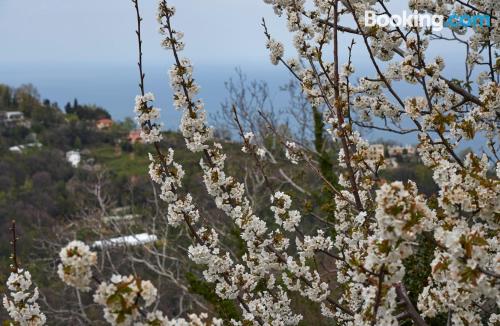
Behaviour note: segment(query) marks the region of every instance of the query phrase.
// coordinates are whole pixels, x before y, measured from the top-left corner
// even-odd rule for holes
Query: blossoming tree
[[[439,14],[448,17],[453,13],[486,14],[491,17],[491,27],[455,27],[440,33],[424,26],[394,27],[366,26],[363,15],[368,9],[391,16],[385,0],[265,0],[280,18],[284,16],[299,58],[285,59],[284,45],[274,38],[263,22],[271,63],[283,65],[298,82],[312,107],[323,110],[323,121],[333,142],[338,144],[338,185],[328,182],[308,149],[293,139],[276,137],[289,162],[313,171],[329,190],[334,208],[334,234],[321,230],[308,235],[303,229],[304,215],[293,206],[293,197],[268,182],[269,208],[274,220],[269,222],[257,215],[245,191],[245,185],[227,172],[224,148],[214,137],[208,123],[191,62],[181,56],[183,33],[173,28],[175,9],[164,0],[159,2],[158,17],[164,47],[172,53],[174,61],[170,74],[174,106],[183,113],[180,129],[188,150],[200,154],[200,165],[206,190],[218,208],[232,220],[245,247],[244,255],[237,256],[223,248],[218,232],[197,207],[196,200],[183,185],[184,167],[175,158],[174,149],[161,146],[162,135],[159,110],[153,106],[154,96],[145,90],[138,2],[134,0],[138,22],[140,94],[136,99],[135,110],[142,132],[141,136],[151,147],[149,174],[162,191],[160,196],[168,205],[168,217],[170,226],[187,228],[192,240],[188,253],[190,260],[204,267],[203,276],[207,282],[213,283],[219,298],[234,300],[241,309],[242,320],[210,319],[204,314],[183,319],[169,320],[151,307],[158,296],[153,285],[137,276],[115,276],[99,284],[93,299],[103,307],[105,319],[113,325],[229,324],[242,325],[297,325],[304,317],[294,309],[294,300],[301,297],[318,306],[325,321],[345,325],[397,325],[409,321],[416,325],[425,325],[439,314],[446,315],[446,325],[499,325],[500,259],[498,236],[500,217],[500,160],[498,154],[500,111],[499,61],[495,57],[500,41],[500,3],[495,0],[452,1],[444,0],[409,1],[409,7],[421,13]],[[423,164],[432,170],[439,192],[435,198],[427,198],[419,192],[414,182],[385,182],[379,173],[386,163],[383,156],[369,155],[369,142],[360,135],[364,128],[381,130],[391,134],[415,134],[418,139],[418,154]],[[85,291],[90,290],[95,254],[82,242],[73,242],[61,250],[59,276],[67,284]],[[421,236],[433,245],[434,250],[430,274],[416,300],[410,299],[405,286],[406,260],[419,250]],[[447,78],[444,73],[445,61],[440,57],[431,57],[426,53],[432,42],[454,42],[465,47],[466,78],[462,81]],[[270,158],[263,142],[238,122],[238,107],[234,107],[235,120],[243,143],[242,151],[260,167]],[[376,74],[353,79],[355,68],[351,57],[361,52],[372,65]],[[319,256],[328,259],[335,270],[335,282],[326,282],[314,261]],[[487,149],[461,156],[456,152],[462,143],[478,138],[487,144]],[[24,311],[7,299],[5,304],[14,320],[22,324]],[[339,33],[351,35],[354,41],[345,46],[339,40]],[[412,89],[411,96],[404,97],[398,88],[407,83]],[[346,63],[339,62],[342,52],[349,57]],[[354,43],[362,43],[360,51],[353,51]],[[43,324],[45,318],[38,318],[36,324]],[[270,122],[268,129],[277,133]],[[266,177],[265,169],[259,171]]]

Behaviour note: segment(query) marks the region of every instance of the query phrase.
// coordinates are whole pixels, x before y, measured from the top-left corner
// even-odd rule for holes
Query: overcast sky
[[[50,64],[55,63],[107,63],[120,64],[135,61],[135,14],[131,0],[0,0],[0,29],[4,34],[0,59],[2,65],[8,64],[12,65],[34,63]],[[178,10],[174,22],[176,28],[185,32],[187,45],[186,54],[198,63],[212,63],[237,64],[243,62],[260,62],[268,56],[265,47],[265,40],[260,25],[261,17],[274,18],[272,8],[259,0],[178,0],[172,2]],[[144,22],[144,53],[148,64],[159,63],[169,58],[168,54],[159,47],[160,38],[156,18],[157,0],[141,0],[140,4]],[[270,23],[273,32],[279,37],[287,37],[282,24],[274,19],[275,23]]]
[[[138,92],[136,63],[137,55],[135,12],[131,0],[0,0],[0,29],[4,35],[0,52],[0,82],[16,87],[24,83],[33,83],[39,90],[42,96],[63,105],[77,97],[81,103],[93,103],[104,107],[110,111],[114,117],[121,119],[132,114],[133,98]],[[260,21],[264,17],[273,36],[286,44],[288,58],[295,55],[289,47],[291,36],[287,31],[285,19],[277,19],[271,7],[260,0],[169,0],[178,10],[173,22],[175,29],[185,32],[186,49],[183,54],[195,63],[195,74],[202,87],[201,95],[207,104],[208,112],[216,112],[227,95],[224,84],[229,77],[234,76],[234,67],[240,67],[252,78],[268,80],[275,91],[270,95],[279,97],[278,86],[286,83],[290,77],[284,68],[271,66]],[[157,95],[158,105],[165,109],[164,119],[167,127],[176,128],[178,117],[171,107],[171,96],[167,78],[167,69],[173,64],[171,53],[161,48],[156,17],[157,0],[140,0],[141,13],[144,19],[143,25],[144,57],[146,72],[146,88]],[[429,55],[445,55],[449,77],[462,77],[457,72],[462,66],[462,53],[456,56],[457,46],[437,46]],[[358,74],[374,74],[362,45],[359,41],[355,48],[354,65]],[[341,56],[345,59],[351,35],[341,35]],[[398,12],[404,8],[404,1],[392,1],[390,6]]]
[[[85,64],[130,65],[136,62],[135,13],[131,0],[0,0],[0,29],[4,34],[0,55],[0,69],[6,66],[10,68],[31,66],[39,64],[44,66]],[[169,0],[177,9],[173,27],[184,32],[187,46],[184,55],[192,59],[195,64],[235,66],[256,64],[269,66],[268,54],[261,26],[261,19],[265,17],[272,35],[286,44],[290,43],[291,36],[286,30],[286,19],[277,19],[271,7],[260,0]],[[145,65],[171,65],[171,55],[159,46],[161,40],[156,19],[157,0],[140,0],[140,8],[144,19],[143,26]],[[390,5],[396,12],[401,12],[404,7],[404,1],[392,1]],[[440,47],[436,52],[440,54],[453,52],[453,47]],[[347,46],[350,42],[351,35],[341,35],[341,41]],[[359,64],[366,65],[366,58],[361,58]],[[359,51],[363,44],[358,44],[354,51]],[[348,51],[340,49],[342,54],[346,55]],[[287,50],[287,56],[294,54]]]
[[[132,114],[133,99],[137,93],[137,46],[135,33],[136,23],[135,11],[131,0],[0,0],[0,28],[4,33],[0,54],[0,82],[16,87],[24,83],[33,83],[43,97],[59,103],[61,107],[67,102],[77,98],[80,102],[100,105],[110,111],[115,118],[121,119]],[[261,0],[171,0],[178,10],[173,22],[175,29],[185,32],[186,50],[181,54],[191,59],[196,67],[195,75],[202,87],[202,96],[210,112],[216,112],[227,94],[223,83],[233,75],[235,67],[241,67],[252,78],[269,80],[274,87],[286,82],[289,78],[284,68],[271,66],[261,25],[262,16],[266,18],[270,29],[276,37],[285,41],[290,40],[283,20],[277,20],[272,9]],[[144,17],[142,35],[147,90],[156,93],[159,106],[165,109],[164,119],[167,127],[177,127],[177,117],[171,108],[170,89],[168,85],[167,70],[173,63],[171,52],[160,47],[161,37],[158,32],[159,25],[156,20],[157,0],[140,0],[141,15]]]

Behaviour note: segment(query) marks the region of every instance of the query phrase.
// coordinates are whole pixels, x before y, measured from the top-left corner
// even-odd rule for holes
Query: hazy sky
[[[137,92],[137,45],[135,33],[136,23],[135,11],[131,0],[0,0],[0,28],[4,33],[0,55],[0,82],[15,86],[25,83],[33,83],[39,90],[42,96],[63,105],[77,97],[81,103],[93,103],[103,106],[119,119],[132,114],[131,105]],[[176,29],[185,32],[186,48],[182,55],[190,58],[196,65],[195,75],[202,85],[203,96],[212,112],[216,111],[226,95],[224,83],[233,73],[235,67],[241,67],[255,79],[274,79],[273,83],[277,85],[288,78],[284,70],[270,65],[260,21],[265,16],[274,35],[285,40],[290,39],[282,21],[276,20],[272,9],[261,0],[171,0],[178,10],[173,22]],[[156,20],[157,0],[140,0],[141,14],[144,18],[142,36],[147,89],[156,93],[162,108],[171,107],[167,74],[167,69],[173,64],[171,52],[160,47],[161,37],[158,32],[159,25]],[[177,124],[173,121],[165,123],[170,128]],[[275,81],[278,74],[282,80]]]
[[[0,28],[4,33],[0,58],[1,64],[38,63],[44,64],[59,63],[107,63],[120,64],[135,61],[135,14],[131,0],[0,0]],[[266,58],[265,41],[260,23],[262,17],[274,18],[273,9],[260,0],[178,0],[170,2],[178,8],[174,23],[176,28],[185,32],[187,45],[186,54],[198,63],[212,63],[237,64],[243,62],[259,62]],[[144,22],[143,34],[145,59],[151,65],[168,59],[170,55],[159,47],[160,37],[156,20],[157,0],[141,0],[140,4]],[[278,37],[287,37],[282,22],[269,23]]]
[[[44,97],[63,105],[77,97],[81,103],[93,103],[108,109],[115,118],[121,119],[132,114],[133,100],[138,91],[136,62],[137,56],[135,12],[131,0],[0,0],[0,29],[4,35],[0,52],[0,82],[15,86],[25,83],[33,83]],[[264,17],[273,36],[286,44],[290,44],[291,36],[287,31],[285,19],[277,19],[271,7],[260,0],[169,0],[178,10],[173,22],[175,28],[185,33],[186,48],[182,55],[191,58],[195,65],[195,74],[202,87],[201,95],[207,104],[207,110],[212,113],[217,111],[227,95],[224,83],[233,73],[235,67],[241,67],[250,79],[267,79],[275,91],[271,95],[279,98],[278,86],[284,84],[290,77],[283,67],[275,67],[270,64],[260,20]],[[143,26],[144,55],[146,74],[146,89],[157,93],[158,105],[165,110],[163,115],[166,127],[175,128],[178,124],[178,116],[172,108],[170,90],[167,77],[167,69],[173,64],[171,53],[161,48],[156,17],[157,0],[140,0],[141,13],[144,19]],[[446,57],[448,76],[461,78],[462,71],[462,53],[457,54],[458,48],[447,44],[435,47],[430,54],[430,58],[438,54]],[[355,47],[354,64],[358,74],[372,74],[374,70],[370,66],[361,41]],[[347,57],[346,47],[350,44],[351,35],[342,35],[340,41],[343,46],[342,57]],[[402,11],[404,1],[393,1],[390,5],[397,11]],[[286,57],[295,56],[287,45]]]
[[[0,28],[4,33],[0,55],[0,67],[23,67],[37,65],[51,66],[56,65],[74,66],[80,64],[132,65],[136,63],[135,13],[131,0],[0,0]],[[277,19],[271,7],[260,0],[169,0],[177,9],[173,27],[184,32],[187,46],[184,55],[192,59],[195,64],[232,66],[245,65],[269,65],[268,55],[261,26],[261,18],[265,17],[272,35],[286,44],[290,44],[291,36],[287,31],[285,19]],[[157,0],[140,0],[140,7],[144,19],[143,26],[145,65],[171,65],[171,55],[160,47],[161,37],[158,32],[156,17]],[[404,1],[392,1],[390,6],[398,12],[404,8]],[[350,42],[351,35],[341,35],[341,41],[346,47]],[[454,48],[440,47],[436,53],[451,53]],[[366,66],[366,57],[359,56],[359,64]],[[359,51],[364,45],[358,44],[354,51]],[[345,56],[348,52],[344,50],[340,52]]]

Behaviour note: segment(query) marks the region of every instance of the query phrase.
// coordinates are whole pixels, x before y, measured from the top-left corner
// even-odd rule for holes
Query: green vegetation
[[[147,156],[143,155],[138,155],[135,151],[128,153],[122,151],[120,147],[108,145],[107,144],[94,148],[90,149],[90,156],[95,158],[97,164],[101,164],[118,176],[147,175],[147,167],[149,164]]]
[[[9,270],[9,234],[7,230],[12,219],[16,219],[22,242],[18,253],[24,266],[28,267],[42,292],[54,299],[53,306],[64,306],[66,298],[75,293],[67,293],[55,274],[47,278],[47,270],[52,271],[57,248],[39,245],[44,242],[57,243],[59,235],[53,232],[58,228],[76,225],[83,226],[72,231],[71,236],[84,241],[94,241],[101,230],[95,230],[95,225],[87,223],[86,218],[102,211],[95,193],[95,181],[102,177],[101,191],[111,207],[132,206],[135,213],[151,214],[153,190],[148,174],[148,152],[154,151],[151,146],[139,143],[131,144],[127,139],[130,131],[135,128],[134,120],[128,119],[122,122],[114,121],[112,126],[102,129],[96,128],[96,120],[111,117],[103,108],[79,104],[77,100],[65,106],[65,113],[53,102],[42,100],[33,85],[25,85],[15,89],[0,84],[0,118],[5,111],[21,111],[24,115],[24,122],[7,126],[0,123],[0,228],[5,231],[0,234],[0,292]],[[273,185],[297,198],[296,204],[310,214],[304,214],[304,226],[306,230],[318,227],[312,213],[332,221],[334,208],[333,195],[308,169],[300,169],[284,160],[284,154],[271,145],[275,140],[270,136],[266,141],[279,163],[264,165],[273,182],[280,168],[299,184],[304,185],[313,196],[306,198],[294,188],[279,183]],[[175,148],[175,160],[182,162],[187,173],[182,182],[200,205],[204,217],[210,218],[220,227],[225,229],[225,240],[235,252],[240,257],[245,251],[237,230],[233,228],[206,194],[199,165],[201,154],[187,151],[182,136],[174,132],[165,132],[162,146]],[[182,282],[209,304],[218,315],[226,319],[240,319],[240,313],[234,302],[220,299],[216,296],[212,285],[203,281],[200,271],[196,267],[186,266],[190,272],[179,276]],[[336,149],[328,144],[320,113],[314,110],[316,160],[323,175],[330,183],[337,184],[336,167]],[[401,160],[398,168],[381,171],[381,177],[390,180],[415,180],[422,192],[430,196],[436,191],[430,171],[416,161]],[[432,258],[432,244],[429,243],[406,261],[408,271],[406,283],[413,301],[429,273],[429,262]],[[241,154],[241,143],[222,142],[228,157],[226,171],[240,180],[250,180],[256,164]],[[255,181],[248,183],[256,213],[268,220],[272,217],[268,207],[270,193]],[[318,323],[318,312],[304,299],[293,298],[304,318],[303,325]],[[79,150],[82,158],[80,165],[74,169],[66,159],[66,151]],[[127,231],[143,232],[149,220],[141,216]],[[9,146],[40,142],[42,147],[27,148],[20,153],[10,151]],[[170,237],[186,249],[190,242],[187,236],[178,239],[175,229],[163,241],[170,241]],[[176,314],[173,296],[167,311]],[[101,312],[89,307],[89,315],[99,317]],[[164,217],[166,207],[159,206],[159,216]],[[173,286],[166,286],[167,291],[177,291]],[[90,295],[82,299],[92,303]],[[0,311],[0,319],[4,318],[4,311]],[[106,235],[114,236],[108,229]]]
[[[186,278],[190,286],[190,290],[194,293],[201,295],[202,297],[213,305],[216,313],[218,317],[227,320],[241,320],[241,316],[238,309],[232,300],[223,300],[219,298],[215,292],[215,286],[204,281],[199,278],[199,277],[192,273],[187,273]]]

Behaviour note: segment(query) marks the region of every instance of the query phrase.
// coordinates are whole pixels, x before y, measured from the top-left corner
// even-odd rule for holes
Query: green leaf
[[[118,303],[121,302],[121,295],[117,293],[116,293],[107,298],[107,302],[106,300],[107,305],[110,305],[114,303]]]

